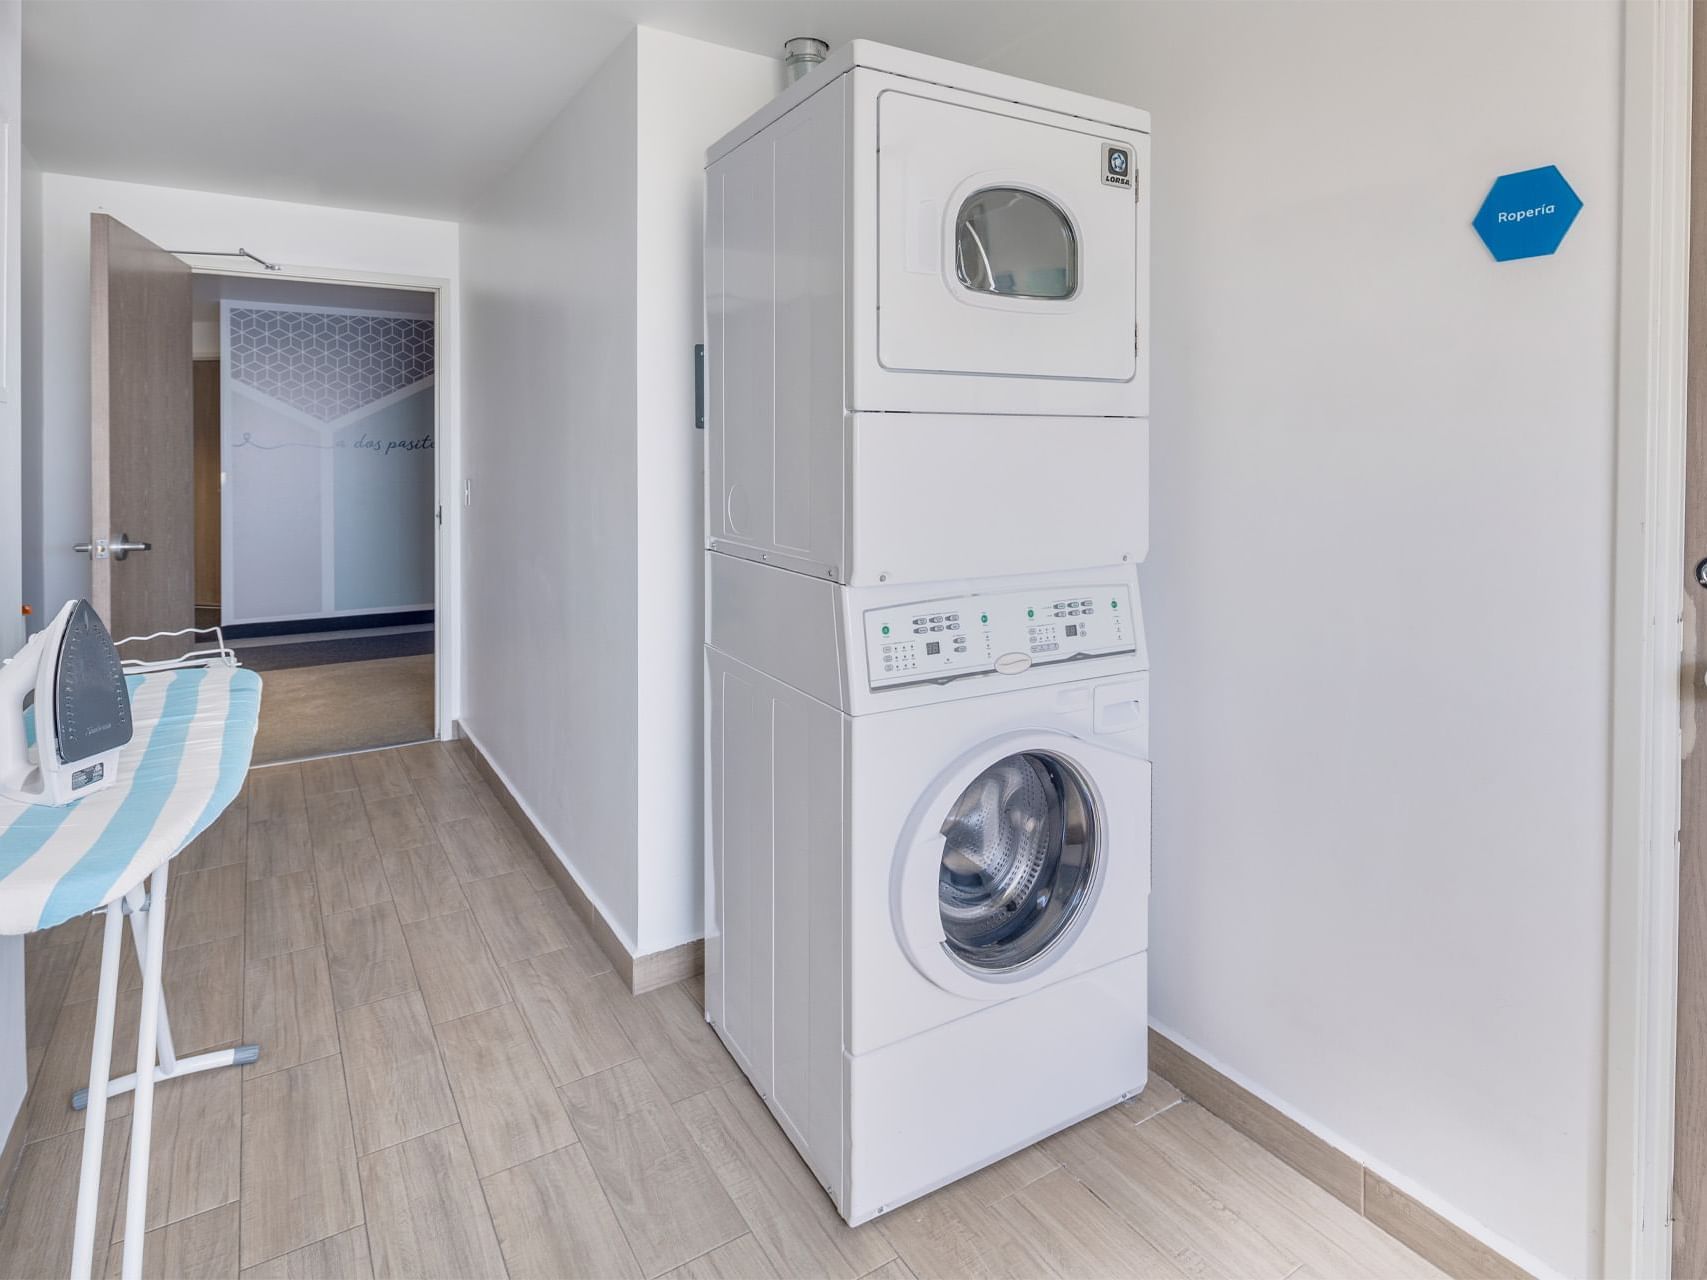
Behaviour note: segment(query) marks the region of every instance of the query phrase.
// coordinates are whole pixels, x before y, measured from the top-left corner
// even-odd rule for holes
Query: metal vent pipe
[[[790,83],[802,78],[825,60],[829,50],[828,42],[812,37],[795,37],[785,41],[783,46],[786,66]]]

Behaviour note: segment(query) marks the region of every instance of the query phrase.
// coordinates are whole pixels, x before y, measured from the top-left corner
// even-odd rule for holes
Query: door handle
[[[132,541],[127,533],[123,533],[118,540],[97,539],[92,543],[75,543],[72,549],[77,553],[90,554],[92,559],[107,559],[124,560],[131,551],[151,551],[151,543],[144,541]]]
[[[151,543],[144,541],[132,541],[128,533],[122,533],[120,539],[109,542],[108,549],[114,559],[122,561],[133,551],[146,551],[151,550]]]

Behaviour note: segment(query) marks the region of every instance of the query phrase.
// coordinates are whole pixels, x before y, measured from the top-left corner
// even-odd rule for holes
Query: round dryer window
[[[939,875],[939,905],[948,951],[966,965],[991,974],[1012,971],[1038,958],[1068,930],[1086,902],[1096,869],[1097,841],[1095,804],[1088,788],[1073,766],[1048,752],[1026,752],[1005,757],[988,767],[965,788],[942,825],[943,847]]]
[[[1015,187],[993,187],[977,190],[963,202],[955,226],[955,259],[957,276],[964,287],[975,292],[1019,298],[1058,300],[1072,297],[1078,290],[1078,241],[1071,221],[1063,210],[1040,194]]]

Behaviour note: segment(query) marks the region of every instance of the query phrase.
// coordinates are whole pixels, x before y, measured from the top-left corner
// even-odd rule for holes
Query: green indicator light
[[[987,623],[989,619],[988,613],[982,613],[980,619],[981,623]]]
[[[1117,599],[1115,599],[1110,601],[1110,607],[1114,609],[1118,609],[1119,603]]]
[[[1028,609],[1027,614],[1029,618],[1034,617],[1035,613],[1034,609]]]
[[[890,628],[888,625],[884,625],[881,630],[883,635],[887,635],[890,634]]]

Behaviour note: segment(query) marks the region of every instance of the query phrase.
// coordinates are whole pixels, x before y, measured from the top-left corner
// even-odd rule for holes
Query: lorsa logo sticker
[[[1130,189],[1132,185],[1131,165],[1132,161],[1132,154],[1129,148],[1115,144],[1104,144],[1102,148],[1102,180],[1104,184]]]

